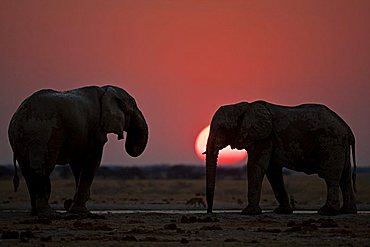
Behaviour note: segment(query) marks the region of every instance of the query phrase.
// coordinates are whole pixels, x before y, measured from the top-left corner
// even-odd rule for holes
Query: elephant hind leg
[[[327,200],[325,205],[318,210],[319,215],[336,215],[340,213],[339,209],[340,205],[339,200],[339,184],[336,180],[325,179],[326,184],[327,188]]]
[[[331,155],[328,159],[324,161],[318,174],[322,178],[324,179],[326,184],[327,190],[327,198],[326,203],[323,207],[319,209],[318,213],[324,215],[336,215],[340,213],[339,188],[342,175],[345,168],[346,161],[348,156],[346,150],[340,145],[336,145],[331,150]]]
[[[30,214],[31,216],[35,216],[37,215],[36,204],[36,189],[31,181],[30,176],[27,174],[23,173],[23,175],[25,179],[27,186],[30,198],[31,204],[31,210]]]
[[[37,215],[36,202],[36,189],[31,177],[31,172],[29,162],[27,159],[24,159],[18,158],[18,162],[22,172],[22,174],[25,180],[30,198],[31,206],[31,210],[30,214],[31,216],[35,216]]]
[[[32,174],[31,175],[30,184],[34,192],[35,200],[35,208],[38,216],[39,215],[46,215],[53,214],[55,211],[49,206],[48,202],[50,197],[51,189],[51,185],[49,176],[45,175],[35,174],[36,173]]]
[[[31,201],[31,215],[35,216],[38,215],[48,215],[54,212],[51,208],[48,203],[50,197],[51,187],[50,180],[48,176],[43,176],[32,172],[29,174],[25,174],[24,177],[26,181]]]
[[[352,185],[351,175],[351,167],[347,165],[343,171],[340,181],[340,187],[342,192],[343,204],[340,210],[341,213],[346,214],[356,214],[357,212],[356,201]]]
[[[50,159],[45,161],[46,153],[34,152],[38,150],[34,148],[30,154],[30,168],[28,182],[27,182],[29,189],[33,194],[33,198],[31,198],[31,202],[33,201],[33,213],[35,213],[39,216],[47,216],[47,217],[56,215],[56,212],[50,206],[48,202],[51,194],[51,184],[49,176],[56,165]]]

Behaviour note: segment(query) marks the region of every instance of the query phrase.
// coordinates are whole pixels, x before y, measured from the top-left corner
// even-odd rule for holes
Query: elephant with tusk
[[[349,126],[334,112],[324,105],[314,104],[306,104],[293,107],[276,105],[263,101],[258,101],[250,103],[244,102],[222,106],[217,110],[212,119],[206,149],[206,186],[207,212],[212,213],[215,188],[216,167],[219,150],[229,145],[233,148],[247,150],[248,154],[247,176],[248,180],[248,205],[241,213],[251,215],[260,214],[262,211],[259,205],[262,183],[265,173],[269,181],[279,205],[274,211],[275,213],[288,214],[293,212],[284,184],[282,173],[283,167],[308,174],[317,174],[325,180],[327,188],[327,199],[325,205],[319,209],[318,213],[325,215],[335,215],[341,213],[357,213],[354,191],[356,170],[355,155],[355,138]],[[350,156],[352,150],[354,170],[352,174]],[[340,189],[342,193],[343,203],[340,208],[339,193]]]
[[[48,89],[38,91],[23,101],[13,116],[9,125],[8,134],[13,153],[15,170],[17,160],[27,184],[32,208],[31,215],[51,215],[56,213],[49,205],[48,201],[50,196],[51,188],[49,177],[56,164],[69,164],[75,178],[76,188],[73,200],[69,203],[65,203],[67,211],[77,213],[84,213],[88,212],[86,205],[90,195],[90,187],[93,181],[95,173],[101,162],[103,147],[107,141],[107,133],[115,133],[119,139],[123,139],[123,132],[127,132],[125,147],[127,153],[132,157],[136,157],[142,154],[146,147],[148,139],[148,127],[145,119],[132,96],[122,89],[114,86],[90,86],[62,92]],[[16,172],[13,181],[16,191],[19,184],[18,176]]]

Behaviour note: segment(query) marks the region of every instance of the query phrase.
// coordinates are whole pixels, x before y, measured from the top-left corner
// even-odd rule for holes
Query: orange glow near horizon
[[[227,146],[227,147],[221,150],[220,150],[218,158],[218,164],[223,165],[231,165],[237,163],[241,161],[247,157],[247,152],[244,150],[239,150],[233,149],[232,150],[230,146]],[[202,154],[206,149],[206,145],[210,129],[209,125],[203,129],[198,135],[195,142],[195,151],[200,160],[205,161],[206,156]]]

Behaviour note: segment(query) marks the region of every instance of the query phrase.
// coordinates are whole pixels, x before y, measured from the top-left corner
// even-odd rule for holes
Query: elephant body
[[[234,148],[248,150],[248,206],[243,210],[243,214],[258,214],[262,212],[259,205],[262,181],[265,174],[271,185],[279,205],[275,213],[293,213],[289,203],[288,195],[285,189],[282,174],[283,167],[309,174],[317,174],[326,181],[327,189],[327,203],[319,210],[319,214],[357,213],[353,188],[355,182],[351,175],[350,147],[352,146],[352,154],[355,167],[355,138],[349,126],[334,112],[324,105],[308,104],[292,107],[276,105],[263,101],[257,101],[250,103],[245,102],[220,107],[213,117],[211,124],[210,134],[207,143],[206,159],[207,173],[207,192],[208,212],[212,211],[215,182],[214,180],[218,151],[228,145]],[[339,200],[339,187],[343,196],[343,204],[341,210]]]
[[[50,195],[50,181],[49,177],[56,164],[69,164],[75,177],[76,191],[71,207],[66,209],[72,212],[87,212],[85,204],[90,194],[90,187],[96,171],[100,164],[104,145],[107,141],[107,133],[116,133],[119,139],[123,139],[123,131],[127,132],[126,151],[132,156],[138,156],[144,151],[148,137],[148,130],[146,122],[135,101],[127,92],[120,88],[112,86],[99,87],[91,86],[63,92],[47,89],[38,91],[26,99],[19,107],[13,116],[10,123],[8,133],[15,160],[17,160],[27,184],[31,200],[32,214],[47,214],[53,212],[48,203]]]
[[[343,143],[349,145],[354,143],[354,137],[351,130],[347,124],[332,111],[325,106],[321,105],[308,104],[295,107],[283,107],[265,103],[271,113],[273,125],[273,132],[272,144],[275,148],[272,152],[271,157],[271,161],[275,162],[277,165],[297,171],[305,172],[307,174],[317,174],[322,177],[329,173],[333,175],[336,173],[340,173],[343,168],[343,164],[332,167],[326,167],[330,164],[330,160],[334,158],[344,160],[346,154],[350,151],[343,148]]]

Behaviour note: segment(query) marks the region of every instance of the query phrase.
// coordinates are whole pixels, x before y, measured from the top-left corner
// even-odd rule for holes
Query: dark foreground
[[[96,214],[83,218],[72,215],[64,215],[62,219],[41,219],[29,216],[28,213],[18,213],[0,212],[0,228],[2,232],[1,246],[12,246],[16,245],[31,246],[50,246],[118,246],[122,245],[131,246],[162,246],[179,244],[203,246],[228,246],[251,245],[276,246],[370,246],[370,215],[346,215],[331,217],[325,217],[314,214],[296,214],[283,216],[269,213],[257,216],[242,216],[237,213],[222,213],[210,215],[204,214],[173,214],[151,213],[117,214]]]
[[[105,210],[133,210],[135,213],[100,213],[81,218],[74,215],[62,214],[61,219],[40,219],[29,215],[30,206],[26,187],[23,179],[18,193],[13,193],[10,179],[0,180],[0,246],[171,246],[176,245],[195,246],[242,246],[247,245],[270,246],[370,246],[370,214],[344,215],[328,217],[318,215],[314,213],[296,213],[292,215],[277,215],[269,212],[258,216],[243,216],[238,213],[225,212],[208,215],[202,203],[204,199],[204,180],[119,180],[97,179],[93,184],[89,208],[101,212]],[[287,189],[297,210],[317,210],[325,201],[325,183],[315,176],[285,176]],[[241,211],[246,205],[246,180],[221,180],[216,183],[215,209]],[[51,206],[59,210],[63,209],[64,200],[72,197],[74,189],[73,179],[63,179],[53,178],[52,185]],[[370,174],[359,174],[357,199],[359,210],[370,210]],[[265,181],[261,198],[261,207],[265,210],[271,210],[277,206],[270,187]],[[144,210],[156,210],[167,213],[149,213]],[[192,198],[196,198],[193,203],[187,204]],[[167,210],[178,210],[173,213]]]

